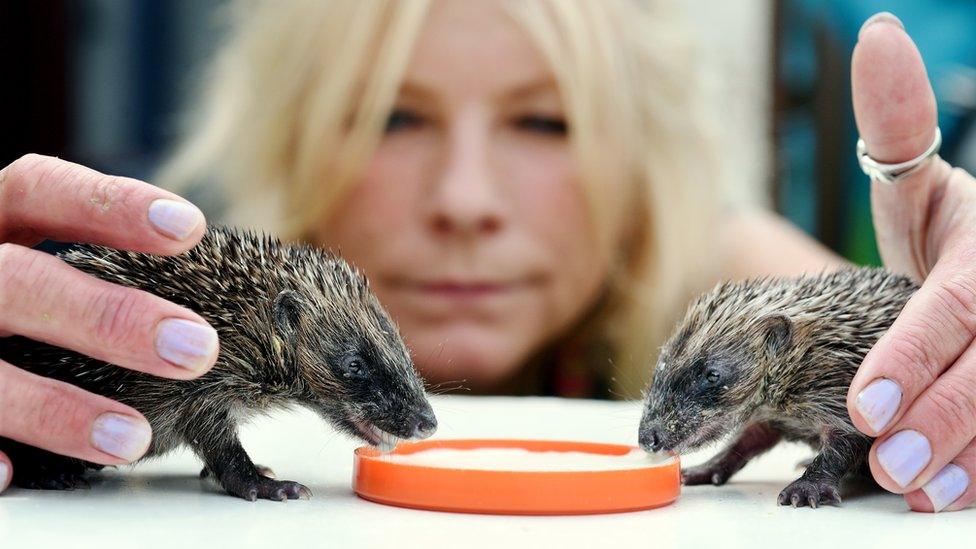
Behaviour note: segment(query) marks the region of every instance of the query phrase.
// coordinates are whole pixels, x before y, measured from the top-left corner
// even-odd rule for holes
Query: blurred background
[[[686,2],[705,51],[707,74],[715,102],[723,114],[723,150],[733,171],[736,192],[743,201],[768,205],[844,256],[858,263],[879,264],[871,226],[868,185],[854,158],[856,135],[850,101],[849,60],[861,23],[875,11],[890,10],[902,20],[921,50],[938,99],[944,142],[941,154],[954,164],[976,171],[976,3],[971,0],[742,0],[734,2],[699,0]],[[180,136],[204,67],[224,29],[222,10],[228,0],[51,0],[32,2],[0,0],[0,101],[4,131],[0,132],[0,166],[29,151],[58,156],[116,174],[148,179]]]

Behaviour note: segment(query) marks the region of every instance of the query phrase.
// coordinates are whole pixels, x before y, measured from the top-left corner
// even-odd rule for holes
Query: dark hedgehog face
[[[766,355],[787,342],[790,336],[790,321],[781,315],[770,315],[751,322],[736,316],[729,318],[702,318],[700,309],[693,308],[663,349],[656,366],[652,382],[645,394],[643,412],[638,434],[639,445],[647,451],[667,451],[686,452],[715,441],[740,426],[754,409],[762,375],[770,357]]]
[[[307,404],[340,429],[386,451],[391,450],[399,439],[426,439],[436,431],[437,422],[409,353],[392,322],[372,293],[365,291],[333,299],[312,299],[286,290],[274,301],[275,323],[292,344],[290,350],[304,384]]]

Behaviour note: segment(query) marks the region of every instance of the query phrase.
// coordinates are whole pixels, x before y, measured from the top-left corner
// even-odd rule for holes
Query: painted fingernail
[[[8,465],[4,462],[0,462],[0,490],[2,490],[7,486],[9,479],[9,469]]]
[[[216,331],[210,326],[187,320],[171,318],[161,321],[158,326],[155,340],[155,344],[158,355],[165,360],[178,366],[191,370],[197,370],[203,368],[216,351],[218,343],[218,337]]]
[[[880,445],[877,450],[877,457],[880,465],[889,476],[903,488],[909,485],[929,462],[931,458],[931,447],[927,437],[914,430],[903,430],[893,435]]]
[[[883,378],[874,381],[862,390],[857,396],[855,406],[858,411],[876,433],[880,433],[888,424],[899,408],[902,395],[901,387],[892,380]]]
[[[186,239],[204,220],[202,212],[196,207],[189,203],[166,199],[157,199],[150,204],[148,211],[148,217],[150,222],[158,231],[171,238],[181,241]]]
[[[868,27],[876,23],[883,22],[895,25],[904,30],[904,25],[896,16],[889,12],[880,12],[875,14],[865,21],[859,31],[858,39],[860,39],[861,35]]]
[[[969,478],[965,470],[957,465],[950,463],[937,473],[922,489],[932,503],[934,511],[938,512],[944,509],[961,496],[966,490],[969,484]]]
[[[90,438],[93,446],[106,453],[128,461],[133,461],[143,456],[149,445],[151,438],[151,429],[147,422],[133,417],[115,413],[103,413],[94,421]]]

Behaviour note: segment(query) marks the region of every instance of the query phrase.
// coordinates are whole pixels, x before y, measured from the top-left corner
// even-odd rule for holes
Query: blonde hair
[[[697,81],[692,35],[681,23],[679,8],[660,1],[620,0],[583,1],[539,0],[529,2],[504,0],[511,16],[524,29],[550,63],[563,98],[595,230],[612,267],[602,308],[581,331],[608,340],[615,352],[610,366],[616,395],[636,397],[647,380],[657,350],[681,306],[713,273],[708,246],[715,217],[716,165]],[[214,65],[206,91],[205,107],[196,128],[157,180],[177,190],[192,181],[211,180],[225,186],[230,208],[226,221],[273,231],[285,239],[301,238],[318,225],[358,176],[381,136],[415,41],[425,19],[431,0],[290,0],[239,3],[232,30]]]

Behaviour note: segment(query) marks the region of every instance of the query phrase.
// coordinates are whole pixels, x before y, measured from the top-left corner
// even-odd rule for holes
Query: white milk
[[[570,451],[532,451],[516,448],[480,448],[471,450],[449,449],[431,449],[405,455],[394,454],[384,455],[382,459],[398,463],[432,467],[461,469],[520,471],[588,471],[633,469],[659,466],[669,463],[673,458],[665,453],[649,454],[638,448],[622,455],[608,455]]]

